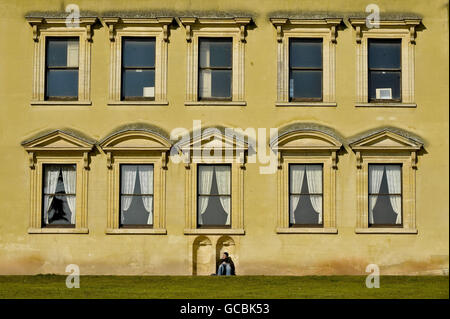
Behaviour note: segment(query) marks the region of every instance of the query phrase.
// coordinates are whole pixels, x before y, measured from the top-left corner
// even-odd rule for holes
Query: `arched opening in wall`
[[[209,275],[214,271],[213,260],[212,255],[213,257],[213,251],[211,242],[208,238],[204,236],[200,236],[195,239],[193,245],[193,256],[192,260],[193,264],[193,275]]]
[[[238,262],[238,258],[236,254],[235,243],[233,239],[231,237],[227,236],[223,236],[218,239],[216,246],[216,257],[215,261],[216,267],[216,272],[217,270],[217,266],[218,262],[221,258],[222,254],[226,251],[232,259],[236,267]]]

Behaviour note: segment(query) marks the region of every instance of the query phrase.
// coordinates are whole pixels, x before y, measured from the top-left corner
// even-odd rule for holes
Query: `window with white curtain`
[[[402,167],[400,164],[394,165],[389,165],[371,164],[369,167],[369,226],[383,226],[402,225],[402,178],[401,173]]]
[[[120,182],[121,186],[120,197],[120,227],[151,227],[153,224],[153,211],[154,177],[154,168],[152,164],[144,165],[138,165],[122,164],[120,167]]]
[[[43,165],[44,173],[44,177],[42,209],[42,223],[43,227],[75,227],[76,215],[76,165],[60,165],[47,164]]]
[[[232,38],[199,38],[199,90],[198,94],[200,100],[217,99],[223,100],[226,99],[231,99],[232,95],[231,87],[232,77]]]
[[[289,164],[289,217],[291,226],[323,226],[323,166],[320,164]]]
[[[231,165],[198,165],[198,180],[197,187],[198,191],[197,212],[197,222],[198,226],[223,227],[229,227],[231,224]]]

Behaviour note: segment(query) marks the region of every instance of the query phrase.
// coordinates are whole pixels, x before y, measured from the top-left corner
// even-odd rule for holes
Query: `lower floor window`
[[[231,226],[231,165],[198,165],[198,199],[197,203],[198,215],[197,222],[199,226]]]
[[[136,165],[122,164],[120,168],[120,181],[121,185],[120,202],[120,223],[122,227],[151,226],[153,225],[153,171],[154,173],[153,165]]]
[[[319,164],[310,164],[306,165],[302,164],[289,164],[289,204],[290,226],[321,226],[323,223],[322,219],[323,211],[323,198],[322,173],[323,167]]]
[[[42,221],[43,227],[50,227],[54,226],[61,227],[75,227],[76,205],[76,165],[44,165],[43,207],[43,223]]]
[[[369,225],[375,226],[392,225],[402,225],[402,190],[401,165],[384,165],[374,164],[369,166]]]

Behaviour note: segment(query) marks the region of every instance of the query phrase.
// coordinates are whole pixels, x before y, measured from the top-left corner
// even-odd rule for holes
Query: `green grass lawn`
[[[369,289],[365,287],[365,276],[307,276],[303,277],[283,276],[192,277],[188,276],[81,276],[80,281],[80,288],[67,289],[65,283],[66,276],[48,275],[39,275],[35,276],[0,276],[0,299],[7,298],[152,298],[180,298],[185,299],[208,298],[273,298],[277,299],[320,298],[449,298],[449,276],[381,276],[380,281],[380,288]]]

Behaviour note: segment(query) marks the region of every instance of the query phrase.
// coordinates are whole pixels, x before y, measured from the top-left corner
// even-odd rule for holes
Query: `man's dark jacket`
[[[216,273],[217,273],[219,266],[224,262],[230,264],[231,270],[231,275],[235,275],[235,266],[231,258],[232,257],[226,257],[225,259],[221,259],[217,262],[216,269]]]

